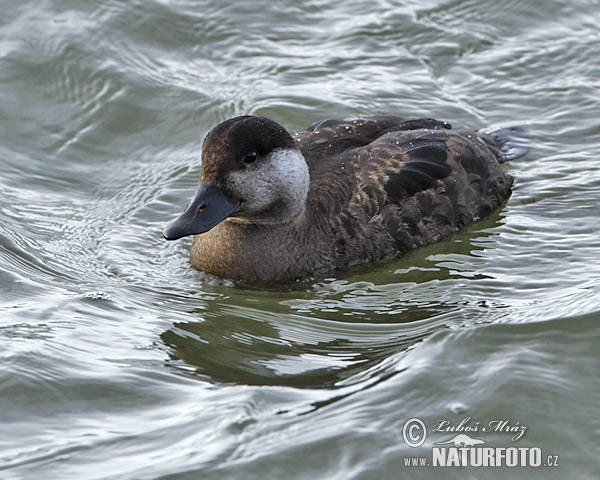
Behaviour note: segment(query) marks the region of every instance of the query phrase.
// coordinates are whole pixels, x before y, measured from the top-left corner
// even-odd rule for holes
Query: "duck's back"
[[[294,135],[310,167],[311,181],[306,214],[323,239],[327,239],[322,248],[330,249],[333,263],[338,267],[381,258],[429,243],[454,232],[499,208],[510,194],[512,178],[502,170],[500,163],[508,157],[503,151],[509,140],[508,130],[503,130],[501,135],[483,134],[464,129],[453,129],[449,124],[430,119],[408,120],[397,117],[371,117],[347,122],[332,120],[320,122]]]

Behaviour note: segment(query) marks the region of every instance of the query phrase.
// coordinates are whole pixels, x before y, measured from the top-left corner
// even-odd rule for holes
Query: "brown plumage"
[[[350,121],[327,120],[290,135],[284,128],[268,119],[246,116],[228,120],[211,131],[203,144],[203,170],[198,193],[184,214],[165,230],[165,238],[172,239],[196,233],[191,252],[191,263],[196,268],[218,276],[252,283],[293,280],[321,274],[331,270],[388,257],[437,240],[450,234],[494,211],[508,198],[513,180],[500,166],[501,161],[526,154],[526,147],[517,141],[524,136],[521,128],[503,129],[490,134],[452,128],[449,124],[430,119],[408,120],[391,116],[371,117]],[[209,212],[214,202],[216,210]]]

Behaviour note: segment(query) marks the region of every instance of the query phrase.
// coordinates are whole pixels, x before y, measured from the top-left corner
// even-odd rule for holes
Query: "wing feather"
[[[409,120],[398,117],[369,117],[349,122],[330,120],[320,122],[295,135],[311,170],[311,186],[307,206],[314,214],[318,228],[328,230],[329,238],[335,238],[331,245],[332,253],[341,266],[349,258],[372,260],[428,243],[455,231],[498,208],[510,193],[512,178],[503,172],[499,164],[500,153],[496,147],[487,143],[473,131],[452,129],[447,123],[429,119]]]

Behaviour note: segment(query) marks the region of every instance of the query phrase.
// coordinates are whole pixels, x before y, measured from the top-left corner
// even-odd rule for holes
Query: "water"
[[[273,1],[45,0],[1,3],[0,54],[0,479],[201,479],[598,478],[600,385],[598,373],[600,330],[600,162],[600,5],[592,0],[482,2],[478,1]],[[515,191],[503,210],[450,239],[394,260],[278,289],[253,289],[212,278],[188,267],[189,240],[169,244],[160,237],[161,228],[180,211],[193,193],[200,170],[199,144],[208,130],[223,119],[246,113],[267,115],[294,130],[321,119],[388,113],[433,117],[476,128],[507,123],[527,123],[534,137],[533,153],[506,166],[516,180]],[[490,447],[537,447],[559,458],[559,467],[445,468],[404,466],[406,457],[431,456],[434,444],[456,434],[434,430],[440,421],[484,425],[497,420],[528,427],[521,439],[503,431],[469,433]],[[403,425],[416,416],[429,430],[424,445],[411,449],[402,438]]]

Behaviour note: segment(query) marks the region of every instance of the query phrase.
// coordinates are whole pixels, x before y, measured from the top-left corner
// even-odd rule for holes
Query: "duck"
[[[502,169],[502,163],[525,155],[529,150],[525,128],[520,126],[478,131],[429,118],[413,119],[394,116],[373,116],[348,120],[324,120],[292,133],[273,120],[261,116],[245,115],[229,119],[215,126],[205,137],[201,151],[201,174],[197,191],[183,212],[163,229],[166,241],[194,235],[189,260],[194,268],[217,277],[249,284],[292,282],[322,276],[333,271],[392,257],[447,237],[499,209],[511,194],[513,178]]]

